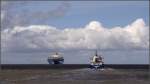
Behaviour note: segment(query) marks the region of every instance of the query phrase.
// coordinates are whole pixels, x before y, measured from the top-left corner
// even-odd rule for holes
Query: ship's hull
[[[92,69],[100,69],[104,68],[104,64],[91,64],[90,67]]]
[[[49,59],[47,60],[49,64],[63,64],[64,60],[65,59]]]

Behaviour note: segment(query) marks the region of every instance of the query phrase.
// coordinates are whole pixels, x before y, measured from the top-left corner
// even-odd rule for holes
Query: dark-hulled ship
[[[49,56],[47,60],[49,63],[50,64],[63,64],[64,60],[63,56],[59,55],[57,51],[54,55]]]

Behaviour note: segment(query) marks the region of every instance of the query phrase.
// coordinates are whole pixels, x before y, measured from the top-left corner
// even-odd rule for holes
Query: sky
[[[148,1],[58,1],[56,2],[52,1],[46,2],[48,1],[41,2],[43,1],[35,1],[37,2],[31,1],[25,1],[17,2],[14,1],[10,2],[2,3],[2,11],[5,10],[8,12],[4,11],[4,15],[6,15],[10,18],[15,19],[19,18],[19,20],[14,23],[13,21],[6,21],[11,25],[15,24],[28,26],[31,25],[35,24],[36,25],[49,25],[54,26],[58,28],[75,27],[76,28],[82,27],[87,24],[91,21],[93,20],[100,21],[105,27],[109,27],[110,28],[116,26],[125,26],[132,22],[138,18],[143,18],[147,25],[149,25],[148,14],[149,16],[149,6],[147,2]],[[31,17],[32,19],[32,20],[30,19]]]
[[[148,63],[149,54],[148,49],[149,51],[149,5],[148,1],[2,1],[1,6],[1,29],[2,29],[1,33],[2,37],[1,39],[2,47],[1,45],[2,55],[2,63],[32,63],[36,64],[41,63],[47,63],[45,59],[51,54],[55,51],[60,51],[64,56],[66,60],[65,63],[88,63],[89,54],[90,56],[95,49],[98,49],[101,54],[106,56],[106,63],[129,63],[133,64],[144,63]],[[120,61],[115,59],[120,57]],[[29,62],[25,61],[27,60],[32,60]],[[70,55],[75,52],[76,54]]]

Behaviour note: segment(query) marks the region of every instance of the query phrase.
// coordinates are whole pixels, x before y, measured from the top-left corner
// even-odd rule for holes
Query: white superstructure
[[[104,66],[103,58],[104,59],[101,55],[99,55],[97,54],[97,50],[94,56],[93,56],[90,62],[90,64],[92,68],[97,68],[95,69],[99,68],[103,68]]]

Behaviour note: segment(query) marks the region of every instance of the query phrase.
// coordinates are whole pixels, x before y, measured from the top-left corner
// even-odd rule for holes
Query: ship
[[[57,52],[53,55],[49,56],[47,60],[49,64],[63,64],[64,63],[64,59],[63,56],[62,56]]]
[[[91,58],[90,63],[90,68],[93,69],[103,69],[104,67],[104,63],[103,59],[104,59],[100,54],[99,56],[96,49],[95,55]]]

